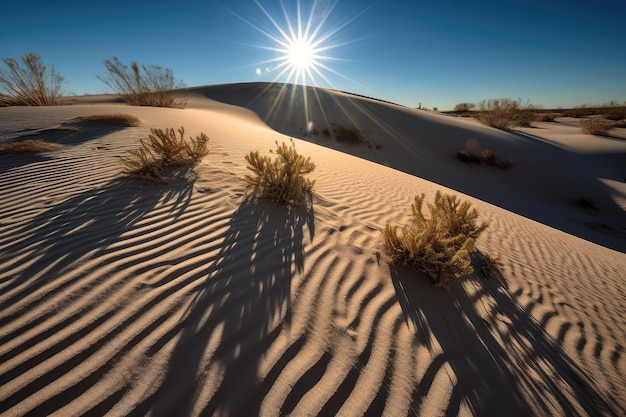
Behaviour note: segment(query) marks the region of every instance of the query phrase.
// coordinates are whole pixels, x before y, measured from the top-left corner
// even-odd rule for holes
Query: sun
[[[310,70],[311,66],[315,64],[315,51],[311,43],[306,38],[297,38],[291,40],[286,52],[286,56],[289,66],[300,72],[306,72]]]

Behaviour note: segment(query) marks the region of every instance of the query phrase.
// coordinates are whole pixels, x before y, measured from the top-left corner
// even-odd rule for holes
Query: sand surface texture
[[[299,90],[264,84],[239,84],[193,88],[186,109],[135,108],[109,99],[75,99],[71,105],[50,108],[0,107],[0,141],[36,137],[59,145],[57,150],[34,155],[0,155],[0,415],[178,415],[252,416],[557,415],[626,415],[626,215],[626,140],[583,135],[572,120],[540,124],[521,133],[501,132],[472,121],[325,90]],[[430,201],[438,189],[470,200],[490,226],[476,242],[479,250],[503,260],[500,277],[486,281],[478,271],[454,282],[447,290],[433,286],[425,274],[386,263],[379,230],[388,223],[406,223],[414,195],[425,192]],[[311,177],[317,181],[312,206],[289,210],[247,197],[243,177],[247,172],[244,156],[255,149],[264,153],[293,136],[298,151],[318,164]],[[208,134],[210,153],[192,170],[181,168],[170,185],[158,185],[123,176],[120,159],[154,128],[181,127],[190,135]],[[507,171],[461,163],[453,157],[458,150],[487,148],[515,164]],[[138,116],[142,123],[136,127],[123,127],[80,119],[86,115],[123,112]],[[333,133],[340,127],[359,129],[362,141],[357,144],[337,142]],[[582,197],[594,200],[595,209],[584,209],[574,202]]]

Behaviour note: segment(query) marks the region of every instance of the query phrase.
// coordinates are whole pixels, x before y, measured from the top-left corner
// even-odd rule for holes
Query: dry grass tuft
[[[44,152],[56,150],[58,148],[56,145],[37,139],[30,139],[28,140],[18,141],[12,142],[0,143],[0,154],[35,153]]]
[[[527,127],[536,119],[535,109],[531,106],[522,106],[520,99],[516,101],[507,98],[495,99],[484,100],[479,103],[479,110],[475,116],[482,124],[504,130],[508,130],[516,126]]]
[[[431,277],[436,285],[446,287],[452,279],[473,272],[469,254],[475,251],[475,240],[487,227],[487,223],[477,224],[478,212],[471,208],[471,203],[467,201],[461,202],[454,196],[437,192],[433,203],[427,205],[430,216],[426,218],[422,212],[424,194],[415,197],[415,201],[412,205],[412,223],[402,226],[388,225],[382,230],[384,247],[390,263],[402,266],[410,266],[424,272]]]
[[[354,128],[349,128],[342,126],[338,126],[335,130],[336,137],[337,141],[351,145],[356,145],[365,144],[366,142],[362,134],[358,129]]]
[[[0,105],[5,106],[19,105],[36,106],[49,106],[62,104],[64,78],[52,68],[49,72],[38,54],[31,53],[27,53],[21,59],[24,68],[15,58],[4,58],[3,61],[8,69],[0,71]]]
[[[121,62],[117,57],[103,61],[108,74],[97,77],[120,95],[124,101],[131,105],[142,106],[181,108],[186,104],[186,92],[182,89],[185,85],[180,81],[176,80],[171,69],[158,66],[150,66],[140,65],[131,61],[130,68]]]
[[[280,145],[276,142],[277,147],[275,151],[269,150],[273,154],[277,154],[274,159],[268,156],[261,156],[258,151],[250,152],[245,158],[248,163],[247,167],[254,174],[245,176],[246,183],[256,196],[268,199],[280,205],[297,206],[305,202],[306,196],[310,197],[315,182],[303,176],[314,171],[315,165],[309,157],[305,158],[296,151],[294,143],[292,139],[289,147],[284,142]]]
[[[478,153],[479,154],[466,151],[459,151],[456,153],[456,157],[459,161],[467,163],[475,163],[481,165],[486,165],[492,167],[496,167],[501,169],[506,170],[511,168],[513,164],[513,160],[500,160],[490,149],[486,149]]]
[[[610,130],[615,127],[615,123],[610,121],[598,118],[588,118],[581,120],[580,125],[581,125],[581,129],[584,133],[589,134],[601,136],[605,136],[609,135]]]
[[[173,129],[151,129],[151,133],[146,140],[141,139],[141,148],[129,150],[129,156],[123,158],[124,168],[127,175],[160,183],[166,183],[168,179],[163,174],[163,168],[169,166],[179,166],[197,163],[202,157],[208,154],[208,136],[202,133],[194,139],[190,137],[188,141],[184,139],[184,126],[178,129],[179,137]]]
[[[92,121],[104,123],[129,127],[134,127],[140,125],[140,119],[134,115],[121,113],[113,113],[111,114],[97,114],[85,116],[83,119],[88,121]]]

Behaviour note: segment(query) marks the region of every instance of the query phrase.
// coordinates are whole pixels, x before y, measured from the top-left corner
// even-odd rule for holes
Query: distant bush
[[[314,171],[315,165],[309,157],[305,158],[296,151],[294,143],[291,139],[291,146],[287,146],[284,142],[280,145],[276,142],[277,147],[276,151],[270,150],[271,154],[277,154],[274,159],[268,156],[261,156],[258,151],[250,152],[245,158],[248,164],[247,168],[252,171],[252,175],[246,175],[245,180],[248,186],[256,196],[268,199],[280,205],[293,206],[301,205],[307,196],[310,196],[315,182],[303,176]]]
[[[164,183],[168,180],[163,174],[163,168],[169,166],[181,166],[198,162],[202,157],[208,154],[208,136],[202,133],[194,139],[190,137],[188,141],[184,139],[184,126],[178,129],[179,137],[173,128],[163,130],[159,129],[151,129],[151,133],[146,141],[142,139],[140,148],[129,151],[129,156],[122,158],[125,166],[125,173],[130,176],[146,179],[155,182]]]
[[[366,143],[365,139],[359,130],[355,128],[349,128],[342,126],[338,126],[335,131],[337,141],[351,145],[357,145]]]
[[[513,160],[500,160],[490,149],[486,149],[478,153],[474,153],[466,151],[459,151],[456,153],[456,157],[460,162],[470,163],[483,164],[488,166],[500,168],[505,170],[511,168],[513,164]]]
[[[138,126],[140,123],[140,119],[135,116],[130,114],[118,113],[114,113],[110,114],[97,114],[89,115],[82,118],[88,121],[93,121],[110,124],[123,126],[130,127]]]
[[[580,124],[582,132],[589,134],[601,136],[606,136],[610,133],[608,132],[615,127],[615,123],[603,119],[597,118],[587,118],[580,121],[582,122]]]
[[[507,130],[517,126],[525,127],[530,126],[536,117],[535,110],[532,106],[522,106],[521,100],[516,101],[508,98],[494,99],[484,100],[479,103],[479,110],[474,116],[485,125],[504,130]]]
[[[57,146],[53,144],[37,139],[31,139],[27,140],[1,143],[0,144],[0,154],[32,153],[36,153],[49,151],[56,150]]]
[[[410,266],[426,273],[439,286],[447,286],[452,279],[473,272],[472,266],[469,254],[475,251],[475,241],[478,237],[487,227],[487,223],[477,224],[478,212],[471,207],[471,203],[467,201],[461,202],[454,196],[437,192],[433,203],[427,205],[430,216],[426,218],[422,212],[422,208],[425,196],[416,196],[412,208],[412,223],[403,226],[387,225],[382,231],[384,248],[390,263],[401,266]]]
[[[28,53],[21,58],[24,67],[14,58],[4,58],[3,61],[8,69],[0,69],[0,105],[6,106],[11,105],[46,106],[57,105],[62,103],[62,91],[64,83],[64,78],[52,68],[49,72],[38,54]]]
[[[463,102],[465,103],[459,103],[456,105],[455,106],[453,110],[455,112],[467,112],[475,108],[477,106],[473,103],[467,103]]]
[[[185,86],[182,82],[175,79],[171,69],[158,66],[150,66],[140,65],[131,61],[130,68],[121,62],[117,57],[104,61],[107,72],[104,76],[97,76],[100,80],[120,95],[124,101],[131,105],[179,108],[186,104],[186,92],[181,89]]]
[[[540,112],[542,113],[536,113],[535,116],[535,121],[542,122],[554,122],[557,117],[561,117],[562,116],[557,113],[546,113]]]
[[[613,108],[608,108],[604,114],[604,117],[609,120],[618,121],[626,119],[626,107],[611,107]]]

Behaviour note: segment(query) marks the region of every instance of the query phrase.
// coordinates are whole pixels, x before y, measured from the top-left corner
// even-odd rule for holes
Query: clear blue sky
[[[327,80],[317,77],[315,84],[366,95],[414,107],[421,103],[425,106],[449,109],[459,102],[477,102],[483,99],[505,97],[527,101],[548,108],[626,100],[626,0],[567,1],[555,0],[434,1],[362,0],[301,0],[302,19],[306,22],[314,2],[313,27],[317,27],[325,10],[336,4],[318,32],[333,34],[322,44],[333,48],[318,54],[326,58],[319,60],[339,74],[324,70]],[[279,73],[274,63],[262,63],[281,54],[262,47],[272,47],[276,43],[263,32],[278,36],[279,32],[259,5],[282,27],[288,27],[279,0],[183,0],[170,1],[154,0],[59,1],[4,1],[0,21],[0,57],[20,57],[29,51],[40,54],[46,64],[53,65],[67,80],[67,93],[84,94],[111,92],[96,76],[104,73],[103,61],[115,55],[125,64],[131,61],[168,67],[188,86],[251,81],[273,81]],[[283,0],[284,8],[296,25],[297,0]]]

